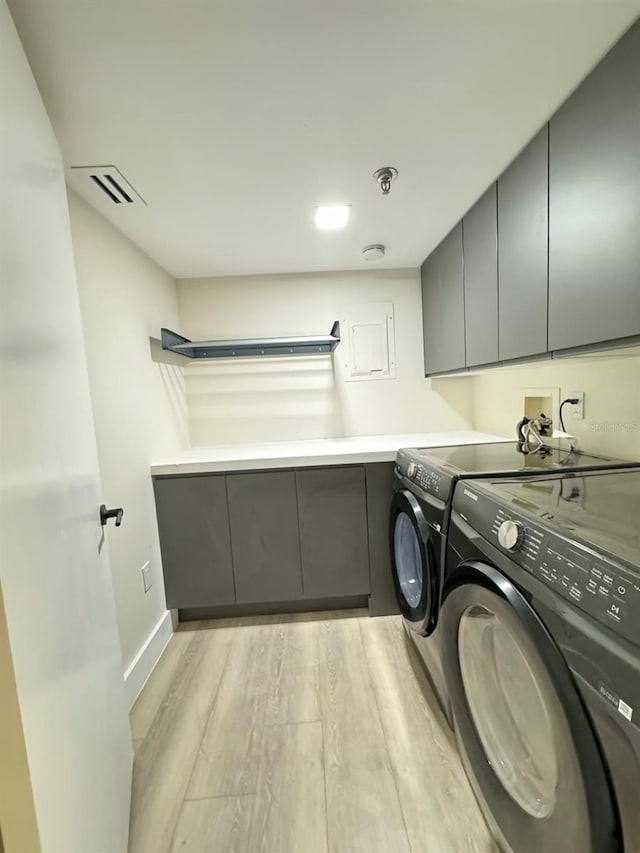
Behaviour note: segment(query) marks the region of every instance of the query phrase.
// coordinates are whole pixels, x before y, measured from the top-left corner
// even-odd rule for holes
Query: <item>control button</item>
[[[620,595],[625,595],[626,593],[626,587],[622,585],[619,585],[617,588],[617,593]]]
[[[417,466],[415,462],[410,462],[407,468],[407,475],[409,478],[413,478],[416,472]]]
[[[603,574],[603,582],[609,585],[613,585],[613,577],[607,574]]]
[[[606,612],[608,616],[612,618],[615,622],[620,622],[622,616],[621,607],[618,605],[612,603],[609,608]]]
[[[522,545],[524,538],[524,530],[523,526],[520,522],[509,520],[505,520],[500,526],[498,530],[498,540],[501,546],[506,549],[512,551],[518,550]]]
[[[599,594],[605,597],[609,597],[609,589],[601,585],[598,588],[598,590]]]

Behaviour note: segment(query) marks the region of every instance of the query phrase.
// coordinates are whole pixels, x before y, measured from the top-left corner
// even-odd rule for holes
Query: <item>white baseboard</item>
[[[131,708],[151,674],[173,634],[172,611],[166,610],[127,669],[124,674],[125,692],[128,707]]]

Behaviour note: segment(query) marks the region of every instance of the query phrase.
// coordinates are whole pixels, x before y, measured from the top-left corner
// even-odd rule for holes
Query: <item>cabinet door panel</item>
[[[494,183],[466,215],[463,222],[464,285],[465,313],[466,366],[474,366],[498,361],[498,283],[497,260],[497,189]]]
[[[235,602],[225,479],[224,475],[199,477],[155,478],[154,485],[167,605],[168,608],[184,608],[230,604]]]
[[[227,475],[227,482],[233,561],[237,602],[260,602],[296,600],[302,597],[302,588],[295,476],[295,472],[264,472]]]
[[[389,462],[365,464],[367,500],[367,511],[371,591],[369,611],[371,616],[387,615],[400,613],[393,582],[389,542],[389,516],[394,475],[394,462]]]
[[[439,248],[436,248],[421,265],[421,284],[423,327],[423,346],[425,375],[429,375],[433,370],[434,357],[437,351],[437,339],[438,331],[436,319],[440,310],[439,301]]]
[[[553,117],[550,124],[549,346],[552,350],[640,334],[640,24],[636,24],[611,51]]]
[[[305,598],[317,598],[366,594],[370,589],[368,555],[366,503],[363,466],[345,466],[337,468],[311,469],[297,472],[298,501],[304,592]]]
[[[464,290],[463,281],[462,224],[458,223],[455,227],[423,264],[421,270],[423,307],[423,326],[425,357],[425,373],[429,374],[465,368]]]
[[[502,361],[547,352],[548,268],[548,130],[546,126],[529,144],[498,180],[498,271],[499,313],[499,354]]]

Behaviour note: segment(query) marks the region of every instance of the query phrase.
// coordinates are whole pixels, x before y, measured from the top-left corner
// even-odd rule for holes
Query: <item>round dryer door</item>
[[[615,812],[603,760],[586,712],[564,659],[532,608],[507,579],[490,567],[480,567],[475,577],[452,590],[444,599],[439,618],[444,669],[460,748],[466,770],[487,819],[502,849],[514,853],[578,853],[612,853],[617,850]]]
[[[395,493],[392,503],[390,521],[390,548],[393,578],[398,604],[406,623],[416,632],[426,636],[433,629],[435,597],[437,587],[438,557],[440,546],[440,535],[427,523],[419,503],[413,494],[407,491]]]

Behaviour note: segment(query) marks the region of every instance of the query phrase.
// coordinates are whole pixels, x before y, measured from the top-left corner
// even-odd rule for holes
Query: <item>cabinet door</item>
[[[225,480],[225,476],[204,476],[200,477],[154,478],[154,486],[165,586],[167,608],[185,608],[229,604],[235,601]]]
[[[498,271],[499,293],[499,354],[501,360],[528,356],[547,352],[548,266],[548,130],[546,126],[529,144],[498,180]]]
[[[497,189],[494,183],[466,215],[463,221],[463,239],[466,359],[467,366],[475,366],[498,361],[498,282],[497,259]]]
[[[295,600],[302,598],[302,587],[295,475],[293,471],[275,472],[266,471],[254,473],[227,475],[227,484],[236,597],[238,602],[270,602]]]
[[[462,226],[460,222],[449,234],[423,264],[421,270],[423,309],[423,324],[425,363],[425,374],[430,374],[465,368],[463,263],[462,244]]]
[[[438,333],[436,319],[439,310],[439,246],[425,259],[421,266],[421,284],[423,327],[423,340],[424,368],[426,377],[433,372],[432,366],[437,349],[436,337]]]
[[[389,519],[391,499],[393,492],[394,462],[365,464],[367,512],[370,574],[371,592],[369,610],[370,616],[380,616],[400,613],[393,582],[390,552]]]
[[[363,466],[345,466],[337,468],[310,469],[297,472],[298,503],[304,591],[305,598],[319,598],[367,594],[370,588],[369,579],[365,485]]]
[[[553,350],[640,334],[640,24],[636,24],[603,60],[550,121],[550,137],[549,348]]]

